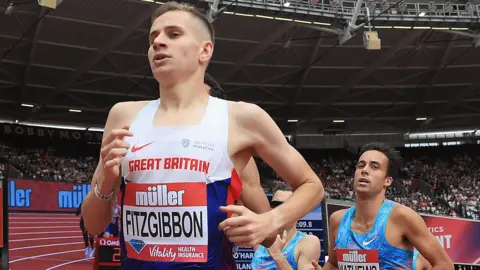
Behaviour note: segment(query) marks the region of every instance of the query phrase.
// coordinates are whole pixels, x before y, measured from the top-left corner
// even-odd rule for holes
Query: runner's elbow
[[[312,184],[310,188],[309,186],[310,191],[316,195],[315,198],[315,202],[317,203],[321,203],[319,202],[323,201],[325,193],[324,188],[321,181],[317,178],[313,178],[315,179],[312,181],[311,180]]]
[[[432,270],[452,270],[454,269],[454,265],[452,261],[450,260],[446,260],[436,265],[433,265]]]

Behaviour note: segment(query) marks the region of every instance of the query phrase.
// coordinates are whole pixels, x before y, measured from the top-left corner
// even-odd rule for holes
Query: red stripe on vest
[[[233,205],[240,197],[241,192],[242,188],[242,183],[240,178],[235,169],[233,169],[232,172],[231,178],[231,182],[229,188],[228,187],[227,205]],[[228,217],[232,216],[228,213]]]

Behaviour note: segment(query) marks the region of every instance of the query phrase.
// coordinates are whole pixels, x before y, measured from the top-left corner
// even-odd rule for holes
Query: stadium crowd
[[[388,191],[388,198],[408,206],[418,212],[423,213],[475,219],[480,219],[480,159],[475,156],[476,151],[464,146],[450,146],[448,147],[424,148],[416,149],[404,148],[400,149],[405,159],[405,163],[396,182]],[[17,177],[25,179],[38,179],[50,181],[61,181],[81,183],[89,182],[94,172],[97,163],[97,159],[94,154],[98,145],[91,147],[93,152],[87,151],[68,150],[62,146],[55,148],[51,146],[39,147],[21,147],[17,145],[1,143],[0,148],[0,156],[9,161],[18,171]],[[355,201],[355,194],[353,187],[353,174],[355,167],[355,155],[343,149],[336,150],[324,150],[302,152],[314,170],[320,177],[324,183],[327,198]],[[268,194],[280,179],[278,175],[263,161],[257,160],[263,187]]]

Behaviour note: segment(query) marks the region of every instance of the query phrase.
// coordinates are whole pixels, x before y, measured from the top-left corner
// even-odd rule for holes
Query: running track
[[[79,218],[73,214],[40,214],[18,213],[9,213],[9,268],[12,270],[22,270],[26,269],[39,270],[48,270],[52,269],[65,270],[93,270],[93,259],[85,260],[85,248],[82,235],[79,226]]]

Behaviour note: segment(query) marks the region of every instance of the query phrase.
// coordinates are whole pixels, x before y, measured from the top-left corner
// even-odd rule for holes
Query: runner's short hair
[[[219,84],[210,74],[206,73],[205,72],[204,82],[209,86],[210,86],[209,94],[210,96],[222,99],[226,99],[227,97],[226,93],[222,87]]]
[[[359,158],[365,152],[373,150],[378,151],[382,153],[387,157],[388,161],[388,166],[386,176],[394,178],[398,176],[399,171],[402,166],[403,162],[400,152],[393,147],[385,143],[381,142],[371,142],[366,144],[362,147],[358,156]]]
[[[175,1],[171,1],[161,5],[154,13],[151,20],[152,24],[157,18],[170,11],[184,11],[190,13],[194,17],[201,21],[204,26],[208,31],[210,36],[210,40],[214,43],[215,37],[215,33],[213,25],[209,21],[207,17],[193,5],[186,3],[180,3]]]

